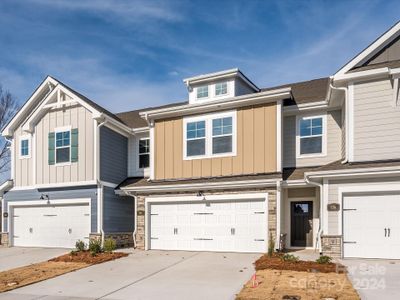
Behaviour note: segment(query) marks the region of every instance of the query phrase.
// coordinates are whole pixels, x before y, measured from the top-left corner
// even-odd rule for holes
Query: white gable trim
[[[379,51],[383,49],[386,45],[393,41],[399,35],[400,31],[400,22],[397,23],[385,33],[376,40],[360,53],[344,66],[333,76],[335,77],[338,75],[343,75],[354,67],[361,62],[366,61]]]

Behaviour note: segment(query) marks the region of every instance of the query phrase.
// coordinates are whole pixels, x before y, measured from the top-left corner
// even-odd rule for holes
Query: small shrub
[[[75,247],[77,250],[78,251],[84,251],[86,249],[86,245],[84,241],[80,240],[78,240],[75,245]]]
[[[91,239],[89,243],[89,251],[93,254],[91,255],[95,255],[101,252],[102,251],[101,244],[101,240],[99,239]]]
[[[268,257],[272,257],[274,251],[275,245],[275,244],[272,233],[271,232],[269,236],[268,249]]]
[[[109,253],[113,252],[116,248],[116,243],[114,239],[110,238],[104,240],[104,244],[103,248],[105,252],[109,252]]]
[[[77,251],[72,250],[70,253],[71,256],[76,256],[77,255]]]
[[[286,262],[297,262],[299,261],[299,257],[295,256],[291,254],[286,254],[284,255],[283,255],[281,259]]]
[[[319,264],[329,264],[332,260],[333,259],[329,256],[322,255],[315,261]]]

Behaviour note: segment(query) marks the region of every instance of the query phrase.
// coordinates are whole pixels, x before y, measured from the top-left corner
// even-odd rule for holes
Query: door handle
[[[235,228],[231,228],[231,235],[235,235]]]
[[[385,238],[387,235],[387,228],[384,229],[385,233]]]
[[[174,235],[177,235],[178,233],[178,228],[174,228]]]
[[[390,228],[388,228],[388,237],[390,237]]]

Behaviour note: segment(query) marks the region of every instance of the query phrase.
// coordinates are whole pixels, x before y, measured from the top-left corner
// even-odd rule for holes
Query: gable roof
[[[290,87],[292,94],[292,99],[286,99],[283,104],[286,106],[302,104],[321,101],[325,100],[326,98],[329,87],[329,77],[325,77],[323,78],[315,79],[307,81],[297,82],[274,87],[264,88],[260,91],[264,91],[276,89]]]
[[[389,44],[400,35],[400,21],[395,24],[389,29],[353,58],[336,72],[334,76],[338,75],[342,75],[346,73],[361,63],[369,60],[387,45]]]

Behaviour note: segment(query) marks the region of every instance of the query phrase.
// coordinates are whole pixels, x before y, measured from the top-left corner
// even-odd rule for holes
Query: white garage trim
[[[81,204],[88,204],[89,206],[89,211],[91,215],[91,198],[77,198],[75,199],[63,199],[49,200],[17,201],[8,201],[7,204],[7,211],[9,214],[8,221],[8,231],[10,236],[12,235],[11,228],[12,230],[11,222],[12,218],[10,214],[11,211],[13,207],[18,207],[23,206],[27,207],[34,206],[58,205]]]
[[[149,214],[150,210],[149,205],[152,203],[164,203],[169,202],[173,203],[186,201],[193,202],[200,202],[205,200],[210,201],[215,201],[238,200],[253,200],[260,199],[264,200],[265,204],[266,212],[265,211],[266,219],[266,226],[268,226],[268,193],[248,193],[246,194],[227,194],[215,195],[193,196],[178,196],[156,197],[149,197],[145,198],[145,250],[149,250],[149,218]]]

